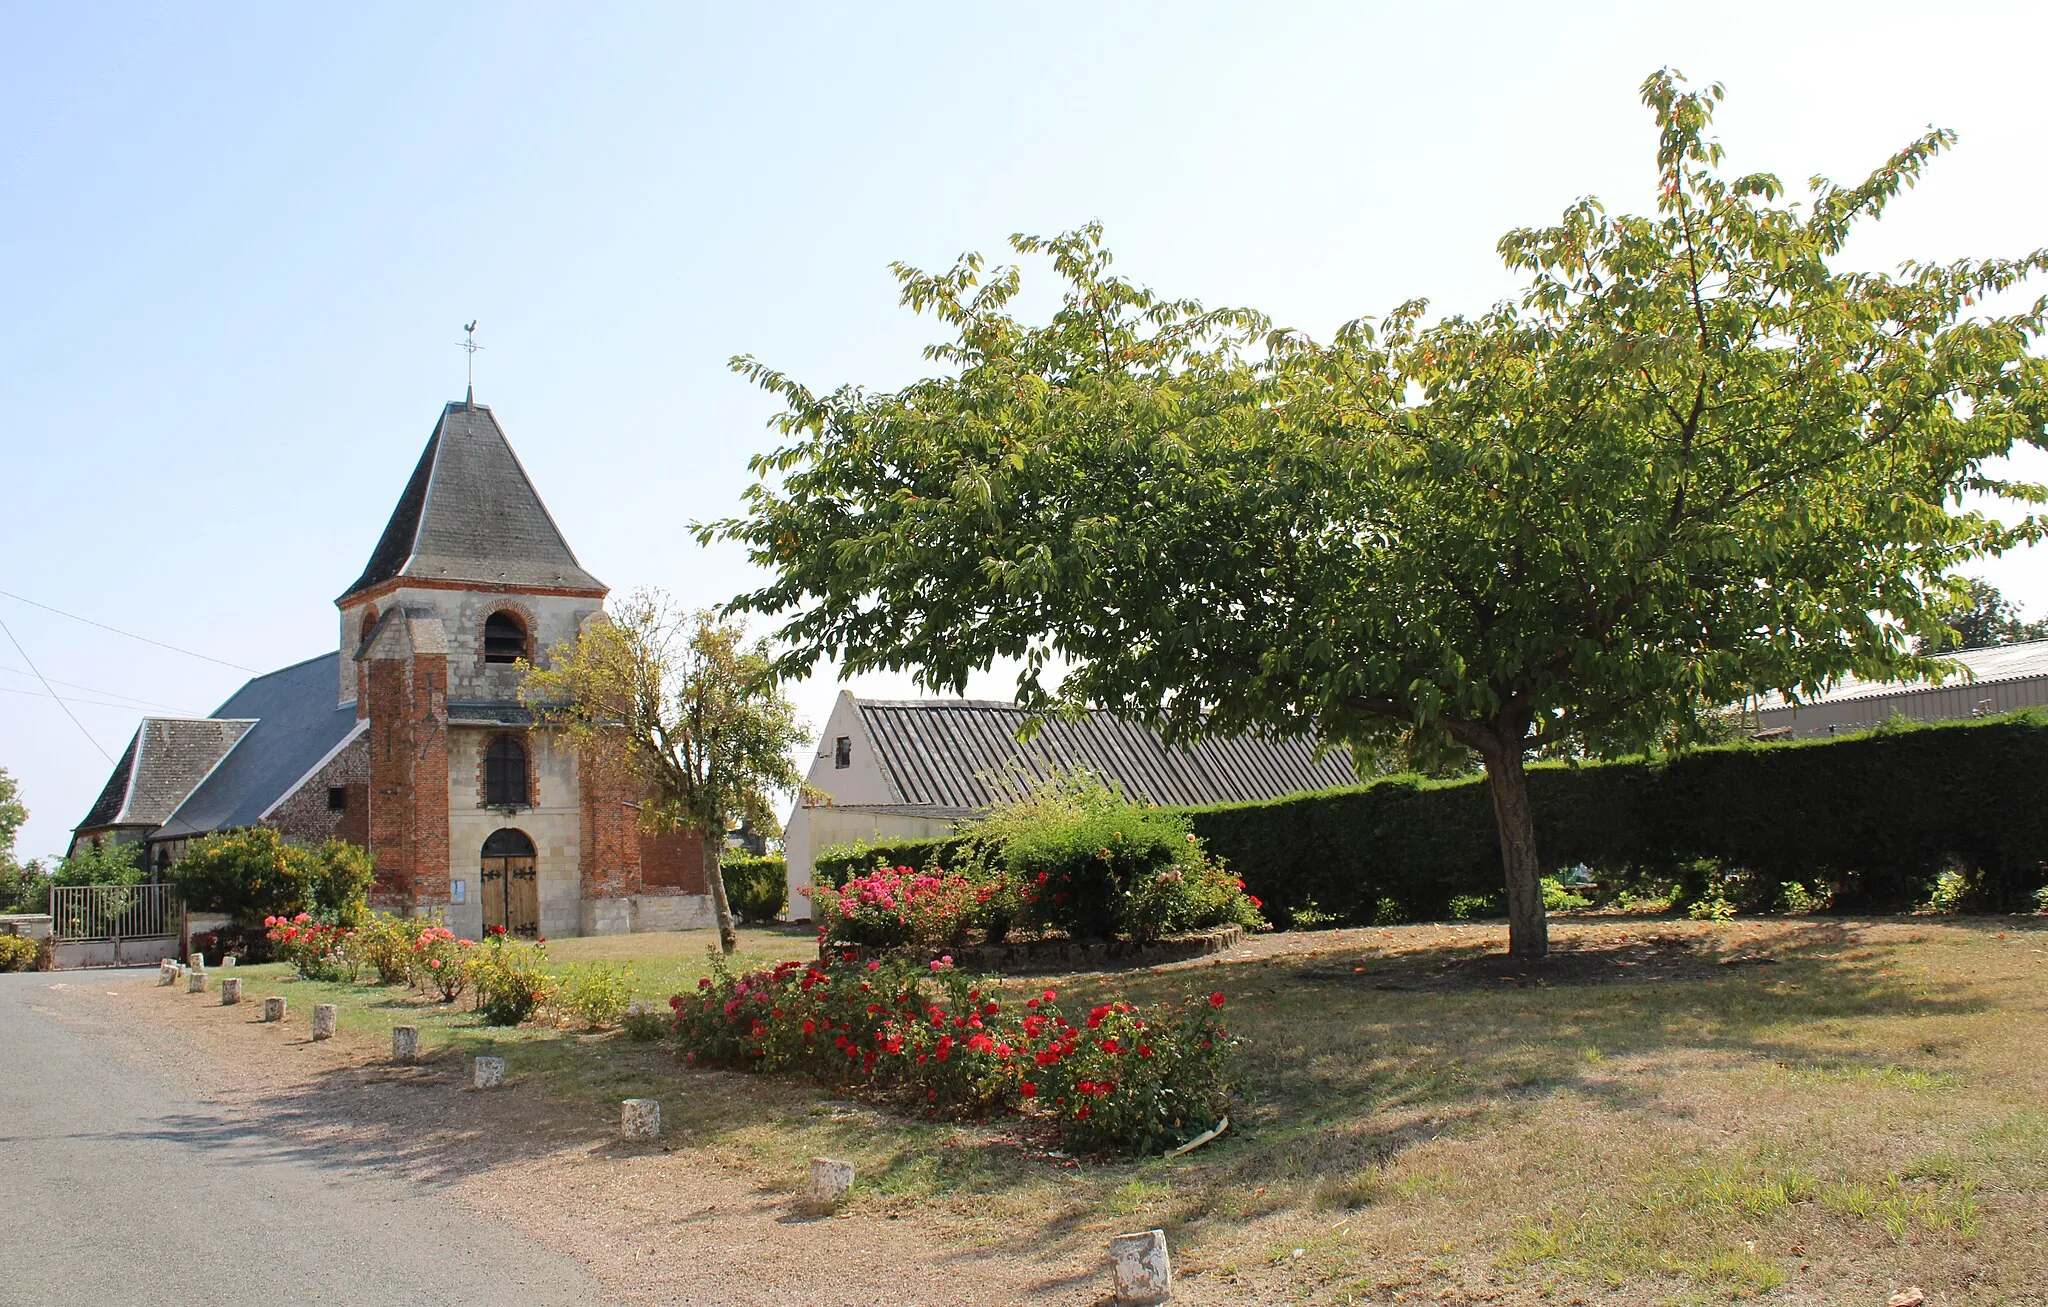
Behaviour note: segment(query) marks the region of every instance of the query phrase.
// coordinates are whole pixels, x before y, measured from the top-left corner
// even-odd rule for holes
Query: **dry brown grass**
[[[1426,926],[1260,937],[1230,956],[1153,971],[1054,979],[1080,1001],[1112,993],[1144,1001],[1221,988],[1244,1046],[1244,1105],[1222,1140],[1177,1162],[1098,1164],[1046,1156],[1005,1129],[911,1123],[790,1082],[681,1069],[663,1049],[613,1038],[519,1031],[521,1063],[556,1095],[586,1105],[632,1093],[664,1098],[671,1142],[741,1167],[770,1189],[790,1187],[816,1152],[856,1158],[863,1177],[848,1220],[914,1219],[941,1242],[1087,1262],[1111,1232],[1162,1224],[1172,1236],[1184,1301],[1692,1303],[1752,1298],[1803,1303],[1875,1303],[1911,1283],[1939,1304],[2048,1303],[2048,923],[2037,919],[1679,921],[1587,918],[1555,923],[1563,961],[1535,972],[1499,960],[1505,930],[1488,925]],[[508,1036],[469,1030],[452,1013],[436,1036],[456,1047]]]

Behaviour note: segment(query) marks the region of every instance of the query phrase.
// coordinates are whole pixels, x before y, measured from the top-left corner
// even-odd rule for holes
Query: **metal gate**
[[[184,905],[171,886],[156,883],[132,885],[54,886],[50,893],[54,965],[57,969],[148,965],[166,957],[181,956],[184,928]]]

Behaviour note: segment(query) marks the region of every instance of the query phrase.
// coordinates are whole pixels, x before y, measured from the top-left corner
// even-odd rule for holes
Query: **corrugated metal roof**
[[[1953,675],[1941,684],[1945,687],[1967,684],[1983,684],[2048,677],[2048,640],[1968,650],[1945,655],[1969,669],[1974,678],[1967,680]],[[1801,700],[1802,706],[1881,697],[1931,688],[1932,682],[1869,682],[1850,675],[1832,689],[1821,695]],[[1778,710],[1791,706],[1781,696],[1771,696],[1762,705],[1762,711]]]
[[[1020,773],[1039,780],[1056,770],[1086,769],[1117,785],[1134,801],[1174,806],[1266,799],[1353,784],[1357,782],[1348,749],[1339,748],[1317,758],[1315,739],[1249,737],[1201,740],[1188,747],[1167,748],[1155,732],[1100,709],[1077,719],[1046,719],[1028,743],[1017,739],[1027,714],[1014,703],[970,700],[855,701],[890,786],[901,803],[973,811],[987,808],[995,799],[989,780]]]
[[[487,406],[452,402],[446,406],[366,568],[342,598],[398,577],[416,577],[510,586],[604,590],[602,583],[582,569]]]

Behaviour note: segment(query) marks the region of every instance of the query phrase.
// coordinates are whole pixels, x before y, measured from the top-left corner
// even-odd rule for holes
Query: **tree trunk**
[[[737,935],[722,874],[721,860],[723,833],[699,832],[703,842],[704,874],[712,900],[722,953],[732,955],[737,949]]]
[[[1494,742],[1481,750],[1495,809],[1505,877],[1510,934],[1509,951],[1514,957],[1541,958],[1548,954],[1547,923],[1540,885],[1533,808],[1520,740]]]

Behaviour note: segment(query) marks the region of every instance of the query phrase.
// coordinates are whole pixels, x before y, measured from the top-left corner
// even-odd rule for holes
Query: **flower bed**
[[[1145,1012],[1125,1002],[1101,1005],[1072,1021],[1049,988],[1015,1008],[998,997],[993,979],[968,977],[946,958],[920,964],[900,955],[865,960],[844,956],[828,964],[791,962],[739,976],[721,968],[693,994],[672,998],[672,1029],[690,1063],[799,1074],[932,1115],[971,1118],[1012,1112],[1052,1124],[1074,1150],[1137,1155],[1161,1151],[1212,1127],[1228,1106],[1230,1037],[1220,1024],[1222,993],[1192,1000],[1178,1012]]]
[[[1228,951],[1241,943],[1246,935],[1242,927],[1232,924],[1150,940],[1074,940],[1060,937],[971,944],[909,952],[912,961],[924,961],[941,951],[961,970],[1015,975],[1039,972],[1064,972],[1103,968],[1131,968],[1160,965]],[[895,950],[867,945],[849,945],[820,941],[820,959],[844,959],[849,953],[861,963],[886,957]]]

